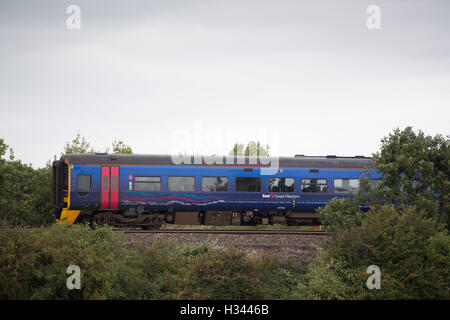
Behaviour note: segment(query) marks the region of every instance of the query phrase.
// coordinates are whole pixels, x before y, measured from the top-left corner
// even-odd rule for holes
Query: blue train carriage
[[[325,205],[333,198],[351,198],[359,187],[359,179],[364,169],[369,169],[371,178],[376,179],[380,176],[373,168],[372,159],[363,156],[349,157],[326,156],[322,157],[303,156],[272,158],[240,157],[220,157],[211,165],[201,158],[200,165],[197,157],[185,157],[183,164],[175,164],[170,155],[67,154],[53,164],[53,206],[57,221],[63,223],[87,222],[92,223],[149,228],[158,228],[164,223],[222,225],[292,224],[315,225],[320,223],[316,210]]]

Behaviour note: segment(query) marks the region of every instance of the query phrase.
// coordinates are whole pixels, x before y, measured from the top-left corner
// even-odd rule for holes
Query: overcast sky
[[[116,138],[132,146],[135,153],[155,154],[181,152],[211,154],[227,154],[235,141],[259,140],[272,146],[272,155],[370,155],[379,149],[381,138],[397,127],[412,126],[429,134],[450,134],[450,1],[334,1],[234,0],[60,1],[0,1],[0,135],[15,151],[16,157],[37,167],[61,153],[66,141],[72,140],[78,130],[97,149],[102,150]],[[68,5],[77,4],[81,10],[81,30],[69,30],[66,25]],[[369,30],[366,25],[368,5],[377,5],[381,10],[381,30]]]

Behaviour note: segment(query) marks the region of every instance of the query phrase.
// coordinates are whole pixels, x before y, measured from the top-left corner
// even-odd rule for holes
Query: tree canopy
[[[90,144],[85,137],[80,134],[78,131],[76,137],[70,142],[66,142],[63,154],[84,153],[96,153],[95,149],[90,146]],[[131,146],[125,144],[122,140],[118,140],[115,138],[111,145],[111,148],[107,147],[106,146],[105,150],[108,154],[111,149],[114,154],[133,154]]]
[[[244,144],[240,143],[235,143],[232,150],[229,153],[229,155],[238,156],[269,156],[269,153],[270,149],[269,145],[264,146],[259,142],[261,141],[254,142],[256,141],[249,141],[247,145],[244,150]]]
[[[322,273],[331,270],[325,268],[334,260],[340,261],[340,269],[331,271],[349,288],[359,285],[360,289],[355,298],[408,299],[449,299],[450,266],[449,203],[449,138],[440,135],[428,136],[421,131],[415,132],[410,126],[403,130],[397,129],[381,140],[381,150],[373,155],[374,168],[382,174],[381,184],[374,188],[370,188],[368,171],[364,174],[361,180],[362,187],[355,199],[334,199],[318,212],[324,227],[332,233],[332,240],[327,247],[328,255],[318,267]],[[377,265],[381,270],[382,290],[369,291],[363,285],[363,281],[355,276],[344,278],[341,274],[363,274],[369,265]],[[320,296],[326,297],[335,292],[331,289],[324,289]],[[318,287],[327,288],[325,283],[320,281]],[[361,206],[368,208],[368,212],[361,211]]]
[[[86,139],[83,135],[82,137],[79,131],[77,134],[75,138],[70,142],[66,142],[66,145],[65,145],[63,154],[85,153],[95,153],[95,149],[91,148],[89,141],[88,143]]]
[[[112,149],[113,153],[118,154],[133,154],[132,148],[124,143],[123,141],[115,139],[112,143]]]
[[[382,174],[382,179],[377,188],[370,188],[367,174],[362,180],[362,188],[359,195],[360,203],[369,203],[373,205],[382,204],[392,204],[404,208],[414,206],[419,210],[424,210],[431,217],[439,217],[444,223],[448,223],[448,218],[450,210],[450,184],[449,180],[450,174],[450,139],[441,135],[431,136],[426,135],[420,130],[416,133],[411,127],[407,127],[403,130],[397,129],[381,140],[381,149],[373,155],[375,169]]]

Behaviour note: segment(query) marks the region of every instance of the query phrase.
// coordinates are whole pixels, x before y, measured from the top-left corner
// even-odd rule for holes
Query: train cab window
[[[328,188],[326,179],[302,179],[301,182],[301,192],[310,193],[326,193],[328,192]]]
[[[271,192],[294,192],[294,179],[292,178],[268,178],[268,191]]]
[[[90,191],[91,189],[91,175],[80,174],[78,175],[77,176],[77,186],[79,191]]]
[[[359,189],[360,185],[360,183],[359,179],[334,179],[334,192],[337,193],[357,193]]]
[[[261,192],[261,178],[253,177],[237,177],[235,180],[235,187],[237,192]]]
[[[161,178],[159,177],[151,177],[145,176],[147,177],[141,176],[135,176],[134,181],[134,190],[137,191],[144,191],[157,192],[161,191]]]
[[[202,177],[202,191],[205,192],[227,192],[228,190],[228,177]]]
[[[181,191],[186,192],[184,191],[190,192],[194,192],[195,190],[195,178],[193,177],[179,176],[169,176],[168,179],[168,185],[169,191]]]

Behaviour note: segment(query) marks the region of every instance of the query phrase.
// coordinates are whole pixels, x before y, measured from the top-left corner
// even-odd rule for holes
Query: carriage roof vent
[[[299,154],[295,155],[295,157],[305,157],[305,155],[303,154]]]
[[[365,156],[361,155],[357,155],[353,158],[365,158]]]
[[[105,152],[97,152],[94,154],[99,155],[107,155],[107,153]]]
[[[337,156],[335,155],[327,155],[326,158],[337,158]]]

